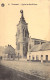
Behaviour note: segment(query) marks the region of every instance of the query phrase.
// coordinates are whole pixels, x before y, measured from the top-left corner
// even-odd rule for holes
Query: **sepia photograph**
[[[0,3],[0,80],[50,80],[50,0],[1,0]]]

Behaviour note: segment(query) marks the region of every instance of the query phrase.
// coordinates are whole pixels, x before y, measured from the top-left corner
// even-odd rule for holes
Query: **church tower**
[[[25,57],[27,56],[28,46],[28,41],[29,35],[28,28],[27,24],[28,25],[25,20],[23,14],[23,10],[21,10],[20,13],[21,13],[21,17],[19,22],[17,26],[17,30],[16,39],[16,45],[17,51],[17,55],[19,55],[24,58]]]

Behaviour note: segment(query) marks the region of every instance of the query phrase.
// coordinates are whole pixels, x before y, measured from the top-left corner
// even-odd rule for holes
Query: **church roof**
[[[46,40],[39,39],[35,38],[30,38],[33,40],[42,41],[46,42]]]

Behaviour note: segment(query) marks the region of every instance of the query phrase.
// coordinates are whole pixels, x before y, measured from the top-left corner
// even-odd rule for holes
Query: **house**
[[[15,49],[10,45],[9,45],[5,47],[5,54],[4,59],[13,60],[14,60],[16,56],[15,51]]]
[[[30,36],[29,40],[28,47],[27,60],[34,61],[43,61],[47,62],[50,61],[50,41],[43,40],[39,39],[31,38]]]

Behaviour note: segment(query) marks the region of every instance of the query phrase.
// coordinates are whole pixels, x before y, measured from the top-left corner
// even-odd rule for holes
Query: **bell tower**
[[[29,34],[28,29],[28,25],[25,20],[24,18],[23,11],[24,10],[20,10],[21,16],[20,20],[17,26],[17,31],[16,38],[16,42],[17,54],[18,54],[22,57],[26,57],[27,56],[28,46],[28,42]]]

